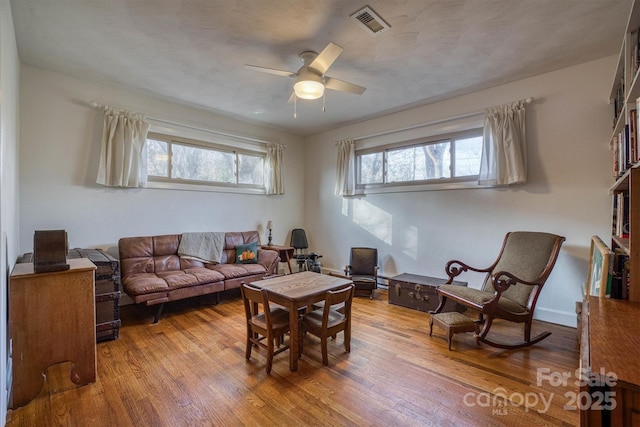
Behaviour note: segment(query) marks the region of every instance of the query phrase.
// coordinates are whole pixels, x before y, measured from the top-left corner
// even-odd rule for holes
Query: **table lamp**
[[[269,231],[268,239],[268,243],[267,246],[272,246],[272,227],[273,225],[271,220],[269,220],[266,227]]]

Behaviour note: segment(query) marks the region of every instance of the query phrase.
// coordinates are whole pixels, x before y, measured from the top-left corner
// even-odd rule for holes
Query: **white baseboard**
[[[535,308],[534,319],[570,327],[577,328],[577,314],[574,312],[568,312],[556,310],[548,309],[538,306]]]

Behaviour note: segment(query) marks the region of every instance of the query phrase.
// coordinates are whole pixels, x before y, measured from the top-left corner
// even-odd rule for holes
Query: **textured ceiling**
[[[248,121],[263,123],[303,136],[392,112],[619,53],[631,0],[214,0],[11,0],[20,59],[22,63],[98,81],[106,81]],[[243,67],[246,63],[295,72],[300,66],[299,53],[306,50],[321,51],[331,40],[345,49],[326,74],[368,88],[362,96],[327,90],[326,112],[322,112],[322,100],[299,101],[297,118],[293,118],[293,105],[287,103],[294,79],[251,71]],[[390,24],[390,30],[372,37],[348,17],[366,4]]]

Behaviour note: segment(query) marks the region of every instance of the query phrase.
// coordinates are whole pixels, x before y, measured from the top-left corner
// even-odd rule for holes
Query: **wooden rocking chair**
[[[495,262],[490,266],[484,269],[472,267],[458,260],[449,261],[446,266],[446,271],[449,277],[448,283],[463,272],[470,270],[487,274],[482,290],[449,284],[441,285],[437,291],[440,296],[440,304],[431,314],[442,312],[447,299],[451,299],[479,312],[479,321],[482,325],[482,329],[475,337],[478,343],[482,342],[495,347],[506,349],[514,349],[530,346],[548,337],[552,332],[544,332],[531,339],[531,328],[535,306],[539,295],[556,262],[564,237],[548,233],[519,231],[507,233],[501,250]],[[495,317],[518,323],[524,323],[524,341],[512,344],[495,342],[487,338]]]

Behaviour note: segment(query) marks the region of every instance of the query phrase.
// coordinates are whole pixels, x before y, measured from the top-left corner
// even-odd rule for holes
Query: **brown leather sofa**
[[[266,275],[276,273],[280,259],[277,251],[257,249],[257,263],[251,264],[236,263],[235,246],[256,242],[260,244],[258,231],[225,233],[224,250],[219,264],[210,264],[190,259],[182,258],[177,254],[182,234],[120,238],[119,243],[121,281],[124,291],[136,304],[159,305],[154,322],[158,322],[165,303],[191,297],[215,293],[217,302],[219,302],[219,292],[240,287],[241,282],[250,282],[261,279]]]

